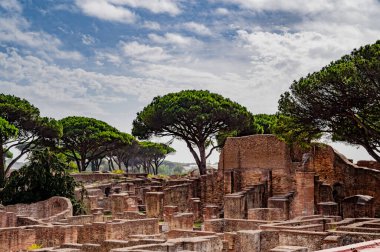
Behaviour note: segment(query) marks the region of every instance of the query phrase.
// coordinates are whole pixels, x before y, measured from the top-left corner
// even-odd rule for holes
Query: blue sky
[[[245,106],[253,113],[273,113],[277,111],[277,102],[281,94],[288,89],[292,81],[317,70],[355,48],[380,39],[380,2],[376,0],[309,0],[206,0],[202,1],[186,0],[0,0],[0,91],[25,98],[41,109],[42,115],[59,119],[71,115],[87,116],[103,120],[123,131],[130,132],[132,121],[137,113],[156,96],[185,89],[207,89],[221,94]],[[339,150],[348,156],[357,159],[369,158],[364,151],[337,144]],[[193,160],[183,144],[175,143],[178,154],[169,158],[178,161],[188,162]],[[213,155],[212,161],[217,161],[217,155]]]

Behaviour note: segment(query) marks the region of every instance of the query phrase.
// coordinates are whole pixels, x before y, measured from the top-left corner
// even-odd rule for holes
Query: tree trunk
[[[198,166],[200,173],[200,175],[203,175],[207,174],[206,161],[206,149],[204,145],[203,143],[203,145],[199,145],[198,147],[200,156],[200,162]]]
[[[378,162],[380,162],[380,156],[371,148],[372,147],[368,145],[364,143],[364,144],[361,145],[366,149],[366,150],[370,156],[371,156]]]
[[[86,163],[85,159],[82,158],[81,161],[81,165],[80,169],[83,171],[87,170],[86,169]]]
[[[206,174],[206,156],[205,151],[206,151],[204,142],[197,145],[199,150],[200,156],[200,158],[194,149],[193,148],[191,144],[188,140],[185,140],[186,144],[187,142],[187,147],[188,147],[195,160],[199,170],[201,176]],[[203,156],[203,162],[202,159],[201,159]]]
[[[0,188],[2,188],[4,186],[5,182],[5,157],[4,159],[5,154],[2,148],[3,148],[1,143],[0,148],[1,148],[0,151]]]
[[[109,171],[110,171],[114,170],[114,166],[112,160],[112,159],[111,157],[108,161]]]
[[[130,173],[129,172],[129,160],[128,160],[124,162],[124,165],[126,170],[126,174]]]

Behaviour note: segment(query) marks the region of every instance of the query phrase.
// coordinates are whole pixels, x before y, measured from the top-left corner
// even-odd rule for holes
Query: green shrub
[[[62,196],[70,199],[73,205],[74,210],[74,214],[80,214],[84,212],[84,207],[82,202],[75,199],[75,187],[79,185],[67,172],[68,168],[67,162],[62,157],[47,149],[37,152],[33,152],[28,163],[18,170],[12,172],[7,180],[3,189],[0,193],[0,200],[3,205],[6,205],[22,203],[32,203],[45,200],[55,196]]]

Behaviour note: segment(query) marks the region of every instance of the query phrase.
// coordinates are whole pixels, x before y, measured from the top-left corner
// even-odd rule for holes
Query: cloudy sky
[[[375,42],[380,36],[380,0],[201,0],[13,0],[0,0],[0,92],[25,98],[38,107],[43,115],[59,119],[71,115],[87,116],[103,120],[123,131],[130,132],[132,121],[137,113],[156,96],[185,89],[206,89],[223,95],[245,106],[253,113],[273,113],[277,111],[277,102],[281,93],[287,90],[292,81],[315,71],[359,46]],[[339,145],[338,149],[349,157],[356,159],[368,159],[364,151]],[[186,162],[192,161],[191,156],[183,145],[176,143],[178,154],[169,159]],[[216,154],[211,161],[218,160]]]

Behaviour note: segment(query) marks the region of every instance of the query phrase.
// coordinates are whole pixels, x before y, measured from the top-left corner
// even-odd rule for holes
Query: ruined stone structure
[[[380,239],[380,219],[374,218],[380,215],[380,171],[376,162],[360,161],[360,165],[355,165],[327,145],[317,145],[307,152],[295,147],[290,147],[272,135],[256,135],[228,139],[221,153],[218,170],[202,176],[174,177],[168,180],[156,178],[148,179],[146,174],[115,175],[98,173],[73,175],[75,179],[83,182],[86,188],[85,203],[89,211],[88,215],[72,216],[72,206],[68,199],[57,197],[36,204],[7,206],[0,210],[0,252],[24,251],[34,243],[44,247],[33,251],[83,252],[166,251],[209,251],[213,252],[264,251],[316,251],[324,249],[331,251],[347,251],[336,247],[350,245],[349,249],[376,245],[372,240]],[[78,187],[77,198],[81,195]]]
[[[303,153],[298,148],[289,146],[272,135],[256,135],[238,138],[228,138],[220,157],[219,172],[223,172],[224,181],[225,203],[238,194],[249,196],[248,189],[254,187],[257,192],[259,185],[263,186],[268,190],[260,195],[255,195],[255,199],[262,198],[261,207],[282,208],[286,217],[291,218],[304,215],[311,215],[324,212],[345,217],[369,217],[380,216],[380,192],[378,188],[380,184],[380,170],[357,166],[353,164],[343,156],[327,145],[316,145],[307,153]],[[353,204],[348,197],[355,197],[357,203]],[[249,205],[244,209],[244,216],[250,207]],[[357,213],[348,212],[350,208]],[[368,162],[374,166],[374,162]]]

